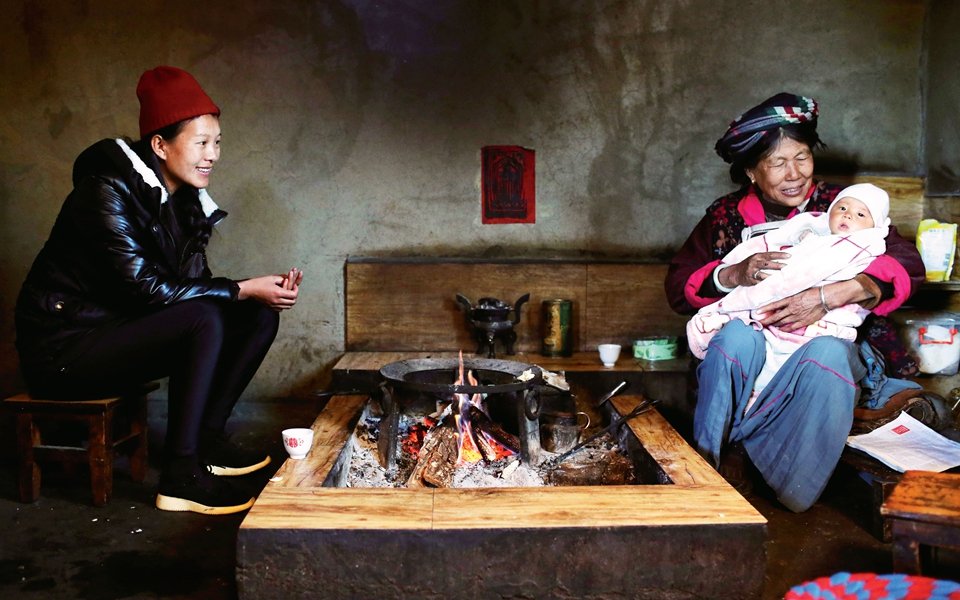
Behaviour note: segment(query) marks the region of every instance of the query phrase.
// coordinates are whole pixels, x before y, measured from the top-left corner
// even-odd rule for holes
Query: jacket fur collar
[[[162,184],[155,171],[147,165],[139,155],[121,138],[114,139],[123,152],[130,161],[134,169],[141,177],[145,183],[154,188],[159,189],[161,195],[160,202],[161,205],[167,202],[169,195],[164,185]],[[203,211],[206,217],[210,218],[219,208],[205,189],[198,189],[198,197]]]

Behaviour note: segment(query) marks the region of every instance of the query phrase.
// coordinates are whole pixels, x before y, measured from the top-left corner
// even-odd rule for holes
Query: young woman
[[[104,139],[82,152],[73,165],[73,191],[67,196],[49,237],[30,270],[16,303],[16,333],[22,373],[32,394],[44,398],[79,399],[110,395],[169,375],[168,420],[156,506],[161,509],[216,514],[238,512],[251,506],[254,499],[222,477],[242,475],[266,466],[271,460],[265,452],[244,450],[232,444],[223,431],[238,398],[260,366],[278,331],[279,312],[295,306],[303,274],[298,270],[238,281],[210,274],[205,252],[213,226],[225,216],[205,191],[220,153],[219,109],[190,74],[176,67],[160,66],[143,73],[136,88],[140,104],[140,140]]]

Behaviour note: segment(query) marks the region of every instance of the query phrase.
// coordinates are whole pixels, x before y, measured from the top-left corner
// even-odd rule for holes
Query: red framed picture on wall
[[[516,146],[484,146],[481,151],[481,180],[482,224],[519,223],[535,223],[535,155],[534,150]]]

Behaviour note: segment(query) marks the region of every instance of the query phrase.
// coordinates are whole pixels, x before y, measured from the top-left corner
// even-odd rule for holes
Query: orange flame
[[[493,449],[495,453],[495,460],[499,460],[516,454],[512,449],[502,444],[494,438],[485,432],[481,432],[488,443]]]
[[[454,419],[458,434],[458,465],[478,462],[484,458],[474,442],[475,432],[470,421],[469,415],[471,405],[482,411],[482,395],[477,393],[470,396],[464,393],[454,393]],[[459,353],[459,375],[454,384],[463,385],[465,380],[470,386],[478,386],[479,382],[470,370],[465,372],[462,349]],[[502,458],[513,455],[513,451],[498,442],[484,431],[479,432],[490,447],[494,449],[496,459]]]

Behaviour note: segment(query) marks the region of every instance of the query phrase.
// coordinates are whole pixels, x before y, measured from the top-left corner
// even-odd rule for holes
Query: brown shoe
[[[921,389],[907,389],[892,395],[885,405],[877,409],[854,408],[854,421],[850,433],[856,435],[867,433],[876,429],[895,419],[904,411],[924,424],[936,431],[941,431],[950,427],[953,423],[953,416],[945,398],[935,393]]]

